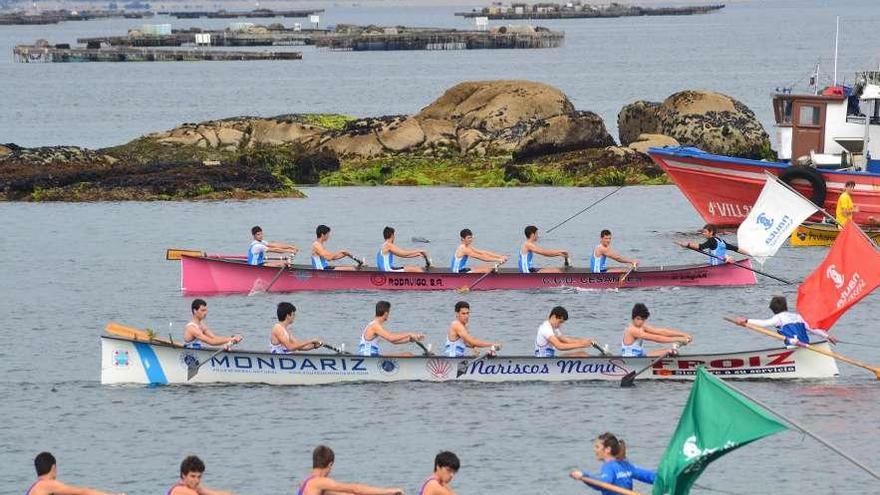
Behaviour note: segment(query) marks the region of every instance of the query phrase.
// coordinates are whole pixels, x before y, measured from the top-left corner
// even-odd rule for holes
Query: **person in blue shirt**
[[[585,478],[597,480],[621,488],[633,490],[633,479],[644,483],[653,484],[656,476],[656,471],[642,468],[634,465],[626,459],[626,453],[625,444],[614,435],[606,432],[598,436],[594,442],[594,452],[597,459],[604,462],[600,472],[597,476],[584,471],[575,470],[570,473],[571,478],[581,481]],[[584,483],[605,495],[616,495],[616,492],[594,486],[584,481]]]
[[[707,224],[701,229],[701,233],[706,240],[701,243],[677,243],[682,247],[706,252],[711,255],[708,262],[711,266],[734,262],[733,258],[727,254],[729,250],[735,252],[748,256],[748,253],[734,244],[723,240],[717,236],[717,227],[712,224]]]
[[[590,271],[593,273],[602,273],[607,272],[606,259],[610,258],[621,263],[630,264],[632,269],[636,269],[639,260],[626,258],[615,251],[611,248],[612,239],[612,235],[611,231],[607,229],[603,229],[600,233],[600,243],[594,249],[590,259]]]

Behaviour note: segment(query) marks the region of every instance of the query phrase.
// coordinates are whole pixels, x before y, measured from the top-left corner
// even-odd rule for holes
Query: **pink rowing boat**
[[[412,291],[453,290],[467,288],[483,275],[479,273],[452,273],[447,269],[431,268],[425,273],[381,272],[374,268],[365,267],[356,271],[317,270],[305,265],[293,265],[287,268],[252,266],[239,259],[210,256],[185,256],[181,257],[181,289],[186,295],[248,293],[264,291],[275,292],[359,290],[408,290]],[[561,273],[521,273],[515,269],[502,269],[485,277],[472,290],[527,290],[569,287],[589,289],[638,288],[673,286],[731,286],[756,284],[756,277],[748,259],[734,264],[711,266],[705,264],[641,267],[624,277],[624,272],[591,273],[585,268],[571,267]]]

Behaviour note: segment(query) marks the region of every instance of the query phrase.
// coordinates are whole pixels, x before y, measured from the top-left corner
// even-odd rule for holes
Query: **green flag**
[[[746,399],[701,367],[698,373],[676,430],[658,467],[656,479],[653,485],[652,495],[687,495],[695,481],[711,462],[731,451],[759,439],[786,429],[785,425],[764,409]]]

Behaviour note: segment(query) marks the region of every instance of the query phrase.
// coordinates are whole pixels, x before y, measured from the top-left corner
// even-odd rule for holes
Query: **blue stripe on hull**
[[[149,344],[140,342],[134,342],[134,344],[150,384],[159,385],[164,385],[168,383],[167,378],[157,357],[153,349]]]

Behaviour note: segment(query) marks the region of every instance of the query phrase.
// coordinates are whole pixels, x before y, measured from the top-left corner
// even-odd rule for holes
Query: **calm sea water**
[[[161,494],[175,481],[177,466],[185,454],[196,453],[207,461],[206,484],[245,494],[291,493],[310,467],[310,450],[318,443],[329,443],[337,452],[335,474],[340,478],[403,487],[415,494],[439,449],[456,450],[464,464],[453,486],[462,494],[577,494],[586,490],[565,476],[572,467],[595,469],[590,439],[606,429],[626,438],[633,462],[657,466],[689,391],[689,384],[642,383],[632,390],[605,383],[489,385],[407,383],[304,387],[232,386],[100,386],[99,334],[108,320],[171,331],[178,339],[189,314],[189,300],[178,293],[178,266],[162,258],[167,247],[194,247],[220,252],[245,251],[251,225],[262,224],[268,238],[306,244],[319,221],[333,226],[332,244],[370,258],[380,244],[383,225],[396,225],[403,246],[412,235],[425,237],[435,262],[445,262],[452,252],[460,227],[472,227],[480,246],[512,254],[520,243],[522,225],[531,221],[545,229],[609,191],[604,189],[531,188],[479,190],[444,188],[308,188],[309,199],[236,202],[56,204],[0,204],[4,236],[0,242],[0,314],[4,315],[0,351],[0,493],[23,493],[33,478],[31,459],[39,450],[52,450],[60,461],[62,479],[138,494]],[[646,302],[656,324],[682,328],[695,336],[693,352],[759,348],[773,343],[720,320],[725,315],[767,316],[769,296],[782,292],[794,300],[795,289],[767,279],[752,287],[621,291],[477,292],[464,296],[472,305],[472,332],[505,342],[507,353],[531,353],[535,331],[553,305],[562,304],[572,313],[565,331],[616,345],[634,302]],[[344,293],[215,297],[210,299],[208,321],[218,332],[243,332],[246,348],[265,349],[277,302],[288,300],[297,305],[296,335],[321,337],[353,348],[379,297],[394,304],[390,329],[423,331],[439,346],[460,294]],[[616,248],[648,264],[692,263],[702,258],[676,247],[672,241],[686,238],[702,223],[675,187],[629,187],[542,240],[548,246],[568,247],[582,266],[602,227],[614,229]],[[713,465],[700,480],[701,485],[734,493],[795,493],[807,488],[819,493],[878,493],[878,483],[796,432],[785,432],[740,450]],[[870,373],[841,364],[841,377],[824,381],[740,383],[741,388],[806,424],[858,458],[875,465],[880,452],[875,418],[880,389]],[[879,298],[872,295],[843,318],[834,329],[842,340],[872,344],[873,348],[841,344],[838,350],[872,363],[880,361],[874,317],[880,310]],[[764,267],[777,275],[800,281],[822,257],[823,249],[784,249]]]
[[[68,144],[96,147],[120,144],[145,133],[169,129],[179,124],[238,115],[273,115],[296,112],[338,112],[360,116],[414,113],[431,102],[449,87],[464,80],[499,79],[527,79],[549,83],[563,90],[578,108],[598,112],[616,137],[616,116],[622,106],[637,99],[660,100],[682,89],[707,89],[728,93],[751,107],[772,134],[769,95],[776,87],[799,84],[803,87],[817,60],[822,62],[822,80],[831,83],[835,15],[841,16],[839,75],[852,81],[854,71],[876,68],[880,60],[876,48],[880,43],[880,4],[873,0],[734,0],[720,12],[702,16],[544,21],[539,24],[567,33],[563,48],[548,50],[510,50],[346,53],[317,50],[311,47],[285,48],[304,51],[304,60],[296,62],[13,64],[12,46],[44,38],[54,43],[74,43],[77,37],[122,34],[145,23],[171,23],[173,27],[227,27],[229,20],[181,20],[166,18],[72,22],[51,26],[5,26],[0,29],[0,86],[4,96],[0,111],[0,141],[30,146]],[[322,22],[467,28],[472,23],[451,14],[465,7],[353,7],[349,5],[328,6]]]

